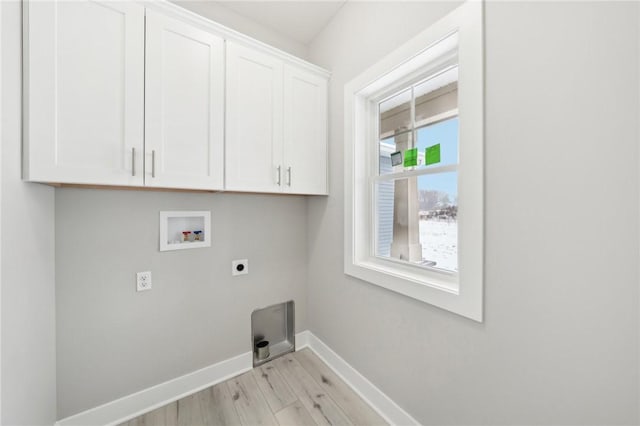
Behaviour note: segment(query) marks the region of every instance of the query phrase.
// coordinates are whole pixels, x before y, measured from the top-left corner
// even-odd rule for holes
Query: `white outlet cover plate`
[[[232,263],[232,276],[243,275],[248,274],[248,259],[240,259],[238,260],[233,260]],[[239,266],[237,265],[243,265],[244,267],[242,271],[238,271],[237,267]]]
[[[137,275],[137,291],[142,291],[151,290],[152,288],[152,278],[151,271],[146,271],[144,272],[138,272]]]

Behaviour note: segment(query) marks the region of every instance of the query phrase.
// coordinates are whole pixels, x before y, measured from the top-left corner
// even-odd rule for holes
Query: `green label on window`
[[[417,166],[418,152],[418,148],[415,148],[411,149],[405,150],[404,157],[404,167],[406,167]]]
[[[425,164],[427,165],[436,164],[440,162],[441,161],[440,154],[440,144],[437,144],[426,148],[425,153]]]

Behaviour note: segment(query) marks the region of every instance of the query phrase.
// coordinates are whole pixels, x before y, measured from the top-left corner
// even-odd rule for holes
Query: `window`
[[[473,319],[482,322],[483,242],[483,76],[482,3],[467,2],[345,86],[345,273]]]
[[[458,123],[457,96],[457,67],[453,66],[435,76],[431,76],[378,103],[378,173],[373,180],[376,199],[374,214],[376,219],[375,236],[375,255],[382,258],[408,262],[418,266],[456,273],[458,269],[457,209]],[[416,153],[415,165],[405,162],[410,160],[409,153]],[[395,164],[391,162],[391,156],[397,157]]]

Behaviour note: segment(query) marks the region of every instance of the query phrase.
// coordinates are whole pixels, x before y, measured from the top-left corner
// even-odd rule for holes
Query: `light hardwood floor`
[[[234,378],[191,395],[124,423],[119,426],[150,426],[241,425],[245,426],[262,425],[300,426],[313,425],[384,425],[388,424],[308,348],[281,357]]]

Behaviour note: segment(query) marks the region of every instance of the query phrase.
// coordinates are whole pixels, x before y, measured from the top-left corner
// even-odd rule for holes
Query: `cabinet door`
[[[285,65],[284,74],[284,191],[289,193],[308,194],[327,194],[327,79],[289,65]]]
[[[224,41],[221,37],[147,9],[146,34],[145,151],[145,186],[199,189],[223,189],[224,162]]]
[[[144,112],[144,7],[132,2],[82,1],[29,1],[24,3],[24,79],[25,87],[24,160],[23,177],[29,181],[113,185],[142,185],[143,116]]]
[[[227,42],[227,108],[226,112],[227,136],[225,148],[226,156],[226,189],[231,190],[260,192],[280,192],[284,181],[284,171],[282,165],[282,74],[283,64],[279,59],[232,42]]]

